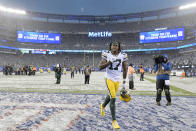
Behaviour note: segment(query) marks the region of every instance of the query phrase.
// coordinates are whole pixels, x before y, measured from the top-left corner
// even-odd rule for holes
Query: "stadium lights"
[[[180,10],[187,9],[191,8],[196,7],[196,3],[194,3],[185,5],[179,7]]]
[[[20,14],[25,15],[26,13],[26,11],[17,9],[9,8],[5,7],[0,5],[0,11],[11,13]]]

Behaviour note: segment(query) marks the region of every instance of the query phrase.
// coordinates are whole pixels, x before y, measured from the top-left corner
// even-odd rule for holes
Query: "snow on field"
[[[109,104],[106,108],[106,115],[103,117],[100,116],[100,104],[104,101],[105,95],[77,94],[49,93],[28,93],[0,92],[0,131],[28,130],[35,131],[63,131],[67,130],[76,131],[93,131],[97,130],[104,131],[113,130],[111,123],[111,117],[109,108]],[[166,102],[165,97],[162,97],[161,106],[157,106],[155,103],[155,96],[145,96],[133,95],[131,102],[127,103],[121,102],[118,95],[117,97],[116,104],[116,114],[118,123],[121,127],[120,131],[131,131],[129,130],[138,131],[152,131],[183,130],[189,131],[196,130],[196,97],[192,97],[172,96],[172,106],[165,106]],[[35,76],[4,76],[0,73],[0,89],[8,89],[14,88],[18,89],[20,88],[25,89],[29,88],[36,89],[60,89],[83,90],[105,90],[104,76],[104,72],[92,72],[89,86],[84,84],[84,76],[81,74],[76,74],[74,79],[70,79],[70,73],[62,76],[61,84],[59,85],[54,84],[55,82],[54,73],[49,74],[45,73],[39,73]],[[147,80],[140,82],[137,75],[135,78],[135,83],[136,91],[155,91],[155,84],[148,81]],[[128,88],[128,81],[127,86]]]
[[[84,82],[84,75],[80,74],[75,74],[75,78],[71,80],[70,73],[69,71],[67,75],[63,75],[61,80],[61,84],[59,85],[54,84],[56,81],[54,73],[53,72],[49,74],[47,73],[38,73],[34,76],[22,76],[24,75],[18,76],[13,75],[11,76],[5,76],[1,74],[0,75],[0,89],[11,88],[31,88],[36,89],[34,88],[47,89],[62,89],[81,90],[105,90],[106,88],[104,77],[105,72],[93,72],[90,78],[90,83],[89,85],[85,85]],[[155,91],[155,84],[152,83],[148,81],[144,81],[140,82],[138,77],[136,75],[135,78],[135,87],[140,91]],[[126,85],[128,88],[128,79]]]
[[[100,105],[103,101],[106,95],[91,95],[69,94],[56,94],[26,93],[0,93],[0,127],[1,131],[14,130],[22,130],[45,131],[59,131],[70,130],[76,131],[85,130],[89,131],[94,130],[112,130],[110,110],[108,105],[106,108],[106,115],[103,117],[100,116]],[[163,97],[162,102],[162,106],[157,106],[155,103],[155,97],[149,96],[139,96],[135,95],[137,96],[132,96],[131,102],[127,103],[121,102],[117,97],[116,108],[116,116],[122,131],[133,130],[143,131],[150,130],[157,131],[164,130],[188,130],[186,131],[196,130],[196,97],[172,97],[173,106],[165,106],[166,102],[165,97]]]
[[[196,85],[195,87],[196,83],[196,78],[194,77],[181,77],[171,76],[170,79],[170,84],[176,87],[181,88],[185,90],[189,91],[193,93],[196,93]],[[156,77],[155,76],[151,76],[147,75],[145,76],[151,79],[154,79],[155,81]]]

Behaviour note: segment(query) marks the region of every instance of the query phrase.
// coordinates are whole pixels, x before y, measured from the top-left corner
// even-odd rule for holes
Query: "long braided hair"
[[[110,43],[109,49],[111,52],[111,47],[113,43],[118,44],[118,52],[121,52],[121,49],[120,42],[116,41],[114,41]]]

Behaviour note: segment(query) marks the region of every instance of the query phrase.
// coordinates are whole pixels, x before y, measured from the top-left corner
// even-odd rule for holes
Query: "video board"
[[[61,34],[47,33],[32,32],[18,31],[17,32],[17,41],[20,42],[24,42],[39,43],[55,44],[61,44]]]
[[[139,40],[140,44],[146,43],[161,42],[173,41],[184,40],[184,28],[178,28],[178,29],[162,30],[150,32],[140,32],[139,35]]]

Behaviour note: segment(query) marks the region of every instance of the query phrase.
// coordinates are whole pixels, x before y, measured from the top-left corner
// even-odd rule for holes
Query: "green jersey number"
[[[113,62],[117,63],[117,64],[114,68],[112,63],[111,62],[109,69],[112,70],[118,70],[118,66],[119,67],[121,63],[121,59],[117,59]]]

